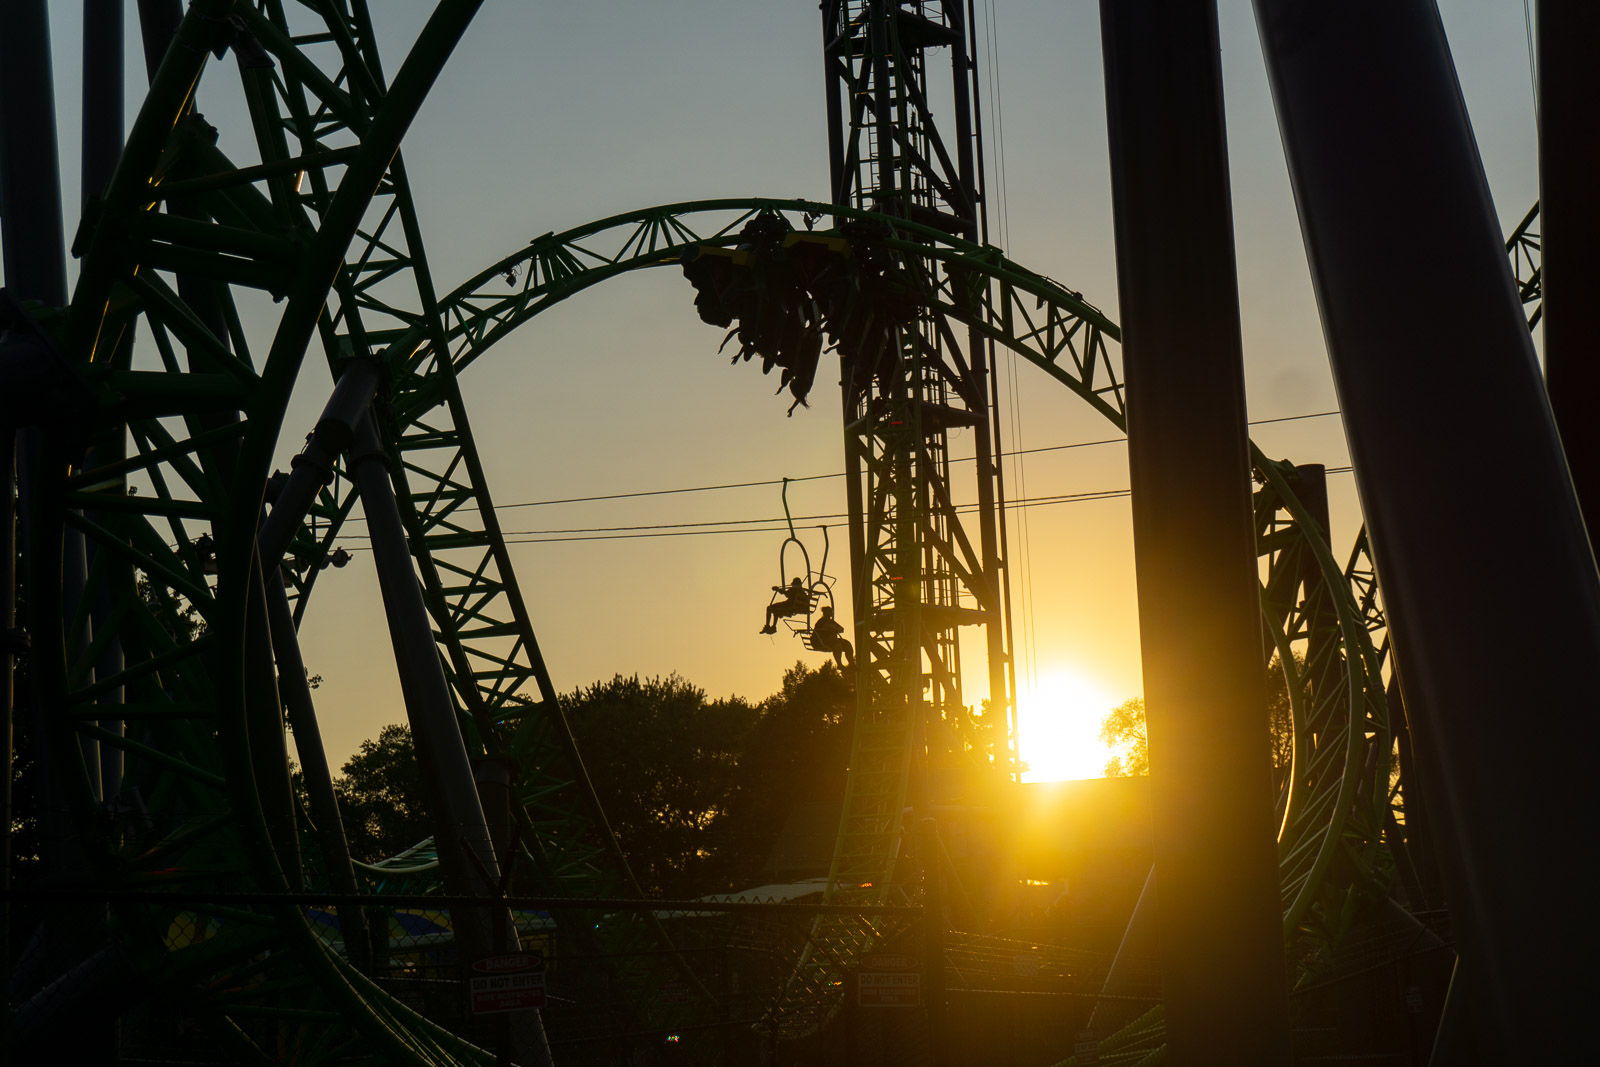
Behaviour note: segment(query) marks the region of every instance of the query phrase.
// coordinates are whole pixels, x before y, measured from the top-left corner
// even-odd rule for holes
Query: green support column
[[[1287,1006],[1272,800],[1242,357],[1215,5],[1144,0],[1103,0],[1101,7],[1119,290],[1122,309],[1135,553],[1149,745],[1157,925],[1161,947],[1170,1062],[1181,1067],[1200,1063],[1281,1064],[1288,1060]]]

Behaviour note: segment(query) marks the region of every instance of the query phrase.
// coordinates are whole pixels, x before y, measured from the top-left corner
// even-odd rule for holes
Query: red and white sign
[[[543,958],[539,953],[521,952],[480,959],[471,964],[474,973],[469,980],[471,1011],[474,1015],[512,1012],[543,1007],[546,1001],[546,977]]]
[[[862,958],[856,977],[859,1007],[905,1007],[914,1008],[920,1006],[921,975],[917,958],[909,955],[890,953],[874,953]]]
[[[482,958],[471,963],[473,970],[482,974],[494,974],[543,969],[543,957],[538,953],[518,952]]]

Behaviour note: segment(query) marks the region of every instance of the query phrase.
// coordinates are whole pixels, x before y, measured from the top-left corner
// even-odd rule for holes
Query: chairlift
[[[789,534],[780,547],[780,584],[773,587],[769,610],[792,601],[790,593],[791,573],[801,582],[805,594],[804,621],[799,621],[800,611],[780,617],[786,628],[801,639],[807,649],[812,651],[813,616],[823,607],[834,609],[833,588],[834,579],[825,572],[829,549],[828,529],[826,525],[818,525],[824,539],[821,565],[816,570],[812,569],[808,550],[796,531],[787,501],[787,488],[790,478],[783,477],[783,505]],[[791,563],[791,552],[798,553],[802,569],[793,569]]]

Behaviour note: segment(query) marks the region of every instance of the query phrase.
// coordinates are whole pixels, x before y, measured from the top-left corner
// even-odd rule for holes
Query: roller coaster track
[[[337,372],[352,355],[379,354],[387,370],[385,432],[404,518],[469,747],[519,761],[521,843],[546,891],[588,896],[637,895],[565,726],[507,556],[456,378],[505,335],[558,301],[628,270],[673,264],[689,244],[735,245],[739,226],[756,214],[784,214],[802,227],[818,218],[871,219],[888,230],[882,246],[914,263],[926,306],[1019,353],[1121,427],[1116,326],[1077,294],[1005,259],[1000,251],[892,219],[801,201],[715,200],[622,215],[529,243],[441,299],[435,295],[398,144],[479,4],[445,0],[392,81],[382,76],[365,3],[195,0],[154,79],[107,194],[88,211],[74,248],[83,266],[69,307],[25,309],[56,346],[77,395],[24,455],[26,573],[33,680],[47,714],[39,742],[82,864],[81,886],[284,894],[299,882],[301,843],[289,844],[263,802],[284,788],[279,708],[252,698],[245,652],[258,571],[252,545],[287,404],[313,333]],[[1321,945],[1334,939],[1383,870],[1378,837],[1388,778],[1380,627],[1363,550],[1342,569],[1300,513],[1292,469],[1258,455],[1258,524],[1268,571],[1264,596],[1283,663],[1336,629],[1339,650],[1290,668],[1298,749],[1282,838],[1287,931]],[[96,965],[133,988],[181,990],[220,1041],[243,1061],[318,1063],[488,1063],[492,1057],[398,1003],[326,945],[298,907],[238,907],[226,917],[228,937],[171,938],[188,909],[147,903],[113,907]],[[886,893],[904,798],[905,723],[858,734],[834,898],[856,900],[863,882]],[[191,106],[210,54],[234,53],[255,133],[256,160],[230,161]],[[868,924],[825,928],[790,1000],[825,1015],[835,1002],[838,976],[873,935]],[[297,617],[354,501],[337,483],[325,490],[293,547]],[[60,584],[66,527],[80,532],[90,548],[89,584],[113,589],[104,624],[88,633],[89,602],[67,603]],[[5,1039],[12,1050],[30,1049],[71,990],[50,986],[18,1010]],[[103,746],[124,756],[123,801],[96,792],[87,754]],[[650,1006],[652,972],[619,978],[618,1002],[659,1021],[694,1013]],[[182,277],[208,279],[214,318],[179,293]],[[1321,574],[1296,601],[1271,576],[1310,573]],[[634,945],[660,935],[644,920],[606,935]],[[247,323],[275,314],[270,343],[252,350]],[[124,659],[112,674],[93,667],[113,641]],[[202,531],[214,533],[215,561],[195,546]],[[187,606],[199,617],[198,632],[179,623]],[[1531,214],[1515,248],[1529,250]]]
[[[922,298],[940,314],[972,326],[1050,375],[1121,428],[1123,416],[1115,325],[1079,295],[1008,260],[996,249],[970,244],[933,229],[839,207],[798,201],[726,199],[660,207],[611,217],[564,232],[546,235],[489,266],[440,301],[447,346],[433,347],[419,330],[395,338],[387,358],[396,382],[395,420],[402,429],[448,394],[438,387],[407,385],[412,368],[438,364],[441,350],[459,374],[519,327],[568,297],[628,271],[676,264],[689,246],[735,247],[745,224],[761,214],[782,215],[794,223],[795,240],[834,241],[837,230],[804,230],[808,219],[871,220],[886,230],[879,243],[912,264],[930,259],[944,268],[938,276],[920,275]],[[1287,668],[1297,739],[1295,773],[1285,795],[1281,851],[1286,933],[1308,962],[1347,927],[1363,894],[1375,892],[1383,877],[1382,823],[1389,800],[1387,711],[1382,694],[1382,628],[1363,540],[1344,566],[1335,561],[1322,530],[1295,518],[1305,509],[1295,494],[1296,470],[1256,451],[1258,536],[1267,576],[1262,593],[1276,653]],[[881,903],[890,891],[905,802],[909,723],[890,723],[858,729],[830,900]],[[842,975],[873,938],[870,924],[829,920],[813,931],[812,951],[784,1005],[796,1033],[832,1013]],[[492,585],[457,590],[462,605],[491,598]],[[436,617],[446,647],[449,627],[468,614],[459,609]],[[533,667],[525,664],[513,687],[531,683]],[[472,622],[495,635],[493,619]],[[516,659],[475,653],[509,666]],[[476,640],[465,626],[460,641]]]
[[[298,888],[299,860],[262,806],[287,785],[279,707],[249,695],[244,653],[250,606],[261,590],[253,548],[271,456],[311,335],[348,338],[358,323],[329,297],[360,292],[389,254],[396,191],[404,187],[398,144],[479,4],[452,0],[440,4],[394,80],[379,77],[363,5],[313,4],[288,13],[282,4],[198,0],[185,15],[152,83],[104,199],[92,204],[74,249],[83,266],[68,309],[30,309],[78,386],[83,403],[57,416],[21,463],[33,673],[53,782],[82,862],[79,884],[148,891],[212,889],[271,895]],[[200,925],[227,935],[173,936],[196,918],[180,905],[141,904],[113,908],[103,950],[19,1007],[5,1038],[15,1053],[48,1039],[48,1021],[83,1014],[72,1002],[102,988],[84,968],[111,976],[126,1001],[156,989],[181,992],[216,1041],[240,1060],[359,1063],[488,1063],[493,1058],[399,1004],[324,945],[297,907],[266,905],[223,910]],[[208,56],[236,56],[260,157],[241,165],[225,158],[192,105]],[[114,585],[112,605],[97,633],[85,635],[88,605],[62,602],[63,527],[80,530],[90,549],[89,586]],[[101,746],[120,751],[126,763],[120,804],[101,808],[85,756]],[[253,352],[243,321],[277,301],[271,344]],[[121,642],[122,668],[96,676],[91,667],[111,640]],[[214,561],[196,548],[198,530],[213,535]],[[183,277],[201,279],[199,298],[179,295]],[[179,623],[182,603],[198,615],[199,633]]]

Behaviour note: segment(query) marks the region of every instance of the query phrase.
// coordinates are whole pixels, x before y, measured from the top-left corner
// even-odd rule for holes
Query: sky
[[[523,3],[485,3],[412,127],[403,147],[434,277],[442,292],[538,235],[640,207],[721,196],[828,197],[820,22],[815,0]],[[567,505],[507,507],[551,499],[817,476],[842,470],[842,435],[822,378],[812,407],[787,418],[774,381],[716,355],[722,332],[699,322],[677,270],[628,275],[582,294],[522,329],[467,372],[462,383],[480,452],[506,531],[548,531],[782,516],[776,485]],[[766,697],[798,658],[821,663],[789,635],[758,636],[783,535],[772,533],[550,541],[551,534],[516,533],[512,555],[555,686],[563,692],[616,674],[681,675],[715,696]],[[993,240],[1015,261],[1058,280],[1117,318],[1098,10],[1091,0],[992,0],[978,5]],[[1012,512],[1009,518],[1024,754],[1039,777],[1097,775],[1106,755],[1092,741],[1101,712],[1142,691],[1128,500],[1120,497]],[[1218,0],[1250,419],[1269,420],[1333,411],[1336,403],[1249,0]],[[1537,196],[1536,132],[1523,4],[1515,0],[1442,0],[1439,4],[1503,228],[1514,226]],[[359,552],[350,566],[321,578],[301,639],[309,666],[325,678],[316,695],[324,738],[335,766],[384,725],[405,718],[369,555]],[[1031,366],[1002,363],[1004,449],[1037,449],[1117,438],[1116,430]],[[1006,467],[1012,498],[1126,489],[1126,449],[1116,442],[1035,453]],[[51,3],[67,233],[77,226],[78,3]],[[1342,467],[1349,458],[1336,416],[1260,424],[1252,435],[1269,455]],[[199,105],[236,159],[249,157],[249,133],[230,60],[208,68]],[[371,5],[391,78],[432,7],[416,0]],[[279,444],[284,468],[332,387],[321,358],[308,359]],[[1347,553],[1361,520],[1350,475],[1330,476],[1334,553]],[[843,480],[828,477],[790,487],[795,516],[843,512]],[[143,64],[129,27],[129,122],[143,95]],[[1405,226],[1406,205],[1395,202],[1393,225]]]

